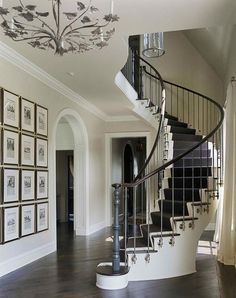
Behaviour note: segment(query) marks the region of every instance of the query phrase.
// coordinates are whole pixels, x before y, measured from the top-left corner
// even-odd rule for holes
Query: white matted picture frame
[[[6,164],[18,165],[19,163],[19,134],[16,132],[15,132],[8,130],[4,129],[6,130],[3,130],[3,150],[2,155],[3,153],[3,163]]]
[[[48,135],[48,109],[39,105],[36,105],[36,134],[41,135],[47,137]]]
[[[14,240],[19,239],[19,215],[19,206],[15,206],[13,207],[7,207],[3,208],[3,214],[4,212],[3,219],[3,241],[4,243],[9,242]]]
[[[35,131],[35,104],[32,102],[26,99],[22,98],[21,101],[21,129],[25,131],[30,131],[28,132],[34,133]]]
[[[48,197],[48,172],[46,171],[37,171],[37,189],[37,199],[47,199]]]
[[[9,169],[5,168],[3,171],[3,203],[12,203],[19,202],[19,170],[17,169]]]
[[[31,204],[27,205],[22,205],[21,208],[21,237],[23,237],[34,234],[35,232],[35,204]]]
[[[20,101],[19,96],[15,94],[5,90],[2,90],[1,108],[2,114],[2,124],[17,128],[19,127],[20,112],[19,105]]]
[[[48,165],[48,141],[44,139],[38,138],[36,140],[36,166],[39,167],[45,167],[45,169]]]
[[[28,166],[34,166],[35,164],[35,138],[32,136],[21,134],[21,165]]]
[[[49,219],[48,218],[48,204],[47,202],[45,203],[38,203],[37,206],[37,232],[41,232],[47,230],[48,230]]]
[[[21,200],[24,201],[35,200],[35,171],[31,170],[22,170],[21,173]]]
[[[3,224],[3,208],[0,208],[0,244],[2,244],[3,240],[3,228],[2,230]]]

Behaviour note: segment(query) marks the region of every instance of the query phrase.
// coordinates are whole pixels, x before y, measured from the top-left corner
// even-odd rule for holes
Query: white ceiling
[[[53,52],[34,49],[30,46],[24,43],[15,43],[0,33],[0,40],[12,48],[74,91],[93,104],[108,115],[127,115],[132,114],[130,109],[131,105],[126,98],[114,83],[114,78],[117,73],[124,65],[127,58],[127,36],[146,32],[165,31],[173,31],[189,29],[219,26],[223,26],[235,23],[236,0],[230,0],[157,0],[114,0],[115,6],[115,12],[119,15],[120,19],[119,23],[115,23],[116,29],[116,33],[110,42],[109,47],[105,48],[101,51],[97,50],[91,51],[84,54],[69,54],[62,57],[54,56]],[[39,0],[23,1],[26,4],[37,4],[41,11],[50,10],[50,0]],[[93,0],[94,5],[106,11],[109,7],[108,0]],[[3,0],[4,5],[13,6],[17,4],[19,0]],[[63,0],[69,11],[74,4],[76,0]],[[75,76],[69,76],[67,72],[73,72]]]
[[[228,56],[232,40],[232,35],[234,26],[230,25],[223,26],[218,26],[209,28],[186,30],[185,34],[190,41],[193,45],[201,54],[205,59],[212,67],[216,72],[221,79],[224,80],[228,61]]]

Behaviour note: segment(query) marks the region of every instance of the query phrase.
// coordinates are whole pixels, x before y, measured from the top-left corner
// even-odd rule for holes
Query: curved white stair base
[[[128,254],[128,262],[130,269],[128,276],[129,281],[134,281],[151,280],[169,278],[190,274],[196,272],[195,262],[198,243],[200,237],[203,231],[210,221],[216,210],[218,201],[211,199],[210,204],[209,213],[203,211],[197,214],[197,208],[201,208],[198,206],[194,206],[196,217],[199,219],[194,221],[194,230],[188,225],[193,221],[185,221],[185,230],[179,228],[183,221],[176,222],[176,228],[175,232],[180,234],[180,236],[176,236],[174,247],[169,244],[171,236],[163,238],[163,247],[158,247],[159,237],[154,238],[154,248],[159,252],[150,254],[150,261],[148,264],[145,260],[147,253],[140,253],[136,254],[137,260],[135,264],[132,263],[132,258],[133,254]]]
[[[128,284],[128,273],[120,275],[105,275],[96,273],[96,286],[99,288],[107,290],[116,290],[126,288]],[[112,267],[112,263],[108,263],[110,262],[106,263],[101,263],[96,267],[98,268],[104,266],[108,266]],[[121,266],[124,266],[124,262],[123,265],[121,262]]]

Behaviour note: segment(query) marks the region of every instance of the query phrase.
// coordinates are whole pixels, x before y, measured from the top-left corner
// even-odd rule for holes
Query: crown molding
[[[104,121],[109,122],[127,122],[137,121],[141,120],[136,117],[137,116],[131,115],[124,115],[122,116],[107,116],[106,120]]]
[[[55,90],[59,93],[66,97],[88,111],[93,114],[100,119],[107,122],[114,121],[133,121],[138,119],[133,116],[110,116],[106,114],[81,96],[56,79],[55,78],[20,54],[16,51],[2,42],[0,42],[0,57],[13,64],[37,79],[49,87]]]

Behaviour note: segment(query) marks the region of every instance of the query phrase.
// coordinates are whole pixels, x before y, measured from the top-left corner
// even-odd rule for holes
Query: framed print
[[[36,108],[36,134],[42,135],[47,137],[48,133],[48,110],[45,108],[41,106],[37,105]]]
[[[3,225],[3,210],[4,209],[0,208],[0,244],[2,244],[3,238],[3,233],[2,235],[3,229],[2,230]]]
[[[2,107],[2,113],[3,113],[2,117],[2,121],[4,125],[8,125],[17,128],[19,127],[19,96],[5,90],[3,90]]]
[[[3,172],[3,203],[9,203],[18,202],[19,200],[19,170],[17,169],[4,169]]]
[[[8,207],[4,208],[4,212],[3,221],[4,221],[3,228],[3,242],[5,243],[10,241],[15,240],[19,238],[19,207],[17,206],[13,207]]]
[[[22,98],[21,101],[21,129],[27,131],[34,133],[35,129],[35,104],[32,102],[28,100]]]
[[[23,134],[21,136],[21,165],[32,166],[34,166],[35,162],[35,150],[34,145],[35,147],[35,141],[34,137]]]
[[[44,199],[48,198],[48,172],[46,171],[38,171],[37,174],[37,199]]]
[[[36,144],[36,166],[39,167],[47,167],[48,163],[48,159],[47,154],[48,154],[48,150],[47,148],[48,144],[47,140],[42,139],[38,138],[37,137]]]
[[[40,232],[48,229],[48,203],[41,203],[37,204],[37,232]]]
[[[21,173],[21,200],[23,201],[34,200],[35,198],[35,172],[30,170],[22,170]]]
[[[7,130],[4,130],[3,133],[3,160],[4,164],[11,164],[18,165],[19,163],[19,134],[16,132],[11,131]]]
[[[21,208],[21,235],[22,237],[36,233],[35,232],[35,205],[33,204],[29,204],[31,205],[22,205]]]

